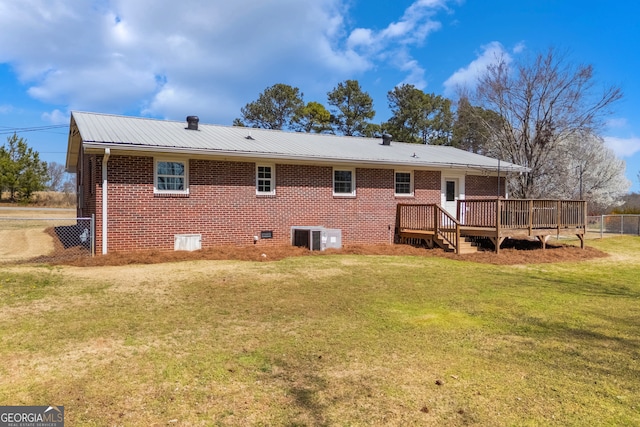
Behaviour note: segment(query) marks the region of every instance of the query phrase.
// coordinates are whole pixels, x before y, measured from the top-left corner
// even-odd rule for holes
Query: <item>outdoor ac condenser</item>
[[[319,226],[295,226],[291,228],[292,245],[300,247],[305,247],[311,250],[324,250],[327,248],[341,248],[341,230],[337,229],[329,229]]]

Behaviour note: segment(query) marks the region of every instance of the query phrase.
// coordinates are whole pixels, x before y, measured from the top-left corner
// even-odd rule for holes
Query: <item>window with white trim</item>
[[[188,160],[174,160],[156,159],[154,166],[154,193],[180,194],[188,194]]]
[[[275,165],[260,164],[256,164],[256,195],[275,195]]]
[[[334,168],[333,173],[333,196],[356,196],[355,168]]]
[[[395,194],[397,196],[414,196],[413,171],[395,171],[395,184],[394,182]]]

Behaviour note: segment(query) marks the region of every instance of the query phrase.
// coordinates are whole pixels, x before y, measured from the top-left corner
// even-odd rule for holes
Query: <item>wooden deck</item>
[[[407,241],[411,239],[423,240],[431,247],[435,245],[460,253],[468,252],[470,244],[465,243],[465,238],[479,237],[491,239],[497,253],[505,238],[536,237],[545,249],[548,238],[553,235],[576,235],[580,240],[583,249],[587,214],[585,201],[500,199],[484,199],[482,200],[459,200],[457,206],[457,214],[455,218],[438,205],[421,205],[401,204],[397,205],[396,224],[396,237],[398,241]]]

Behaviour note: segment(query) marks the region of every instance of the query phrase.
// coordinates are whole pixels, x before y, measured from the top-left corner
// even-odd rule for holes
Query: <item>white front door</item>
[[[460,190],[460,178],[445,177],[443,180],[442,197],[442,205],[445,210],[452,216],[456,219],[457,207],[457,202],[460,198],[461,193]]]

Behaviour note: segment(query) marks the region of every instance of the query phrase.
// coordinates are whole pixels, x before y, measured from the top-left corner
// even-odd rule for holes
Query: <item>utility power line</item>
[[[0,135],[5,134],[21,133],[28,132],[46,131],[55,129],[68,128],[69,125],[49,125],[45,126],[29,127],[17,128],[13,128],[4,126],[0,126]]]

